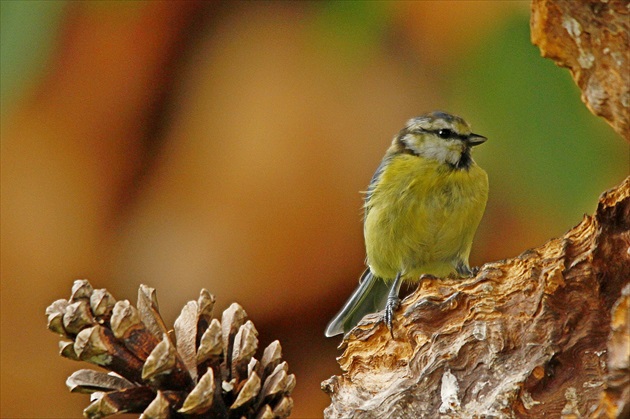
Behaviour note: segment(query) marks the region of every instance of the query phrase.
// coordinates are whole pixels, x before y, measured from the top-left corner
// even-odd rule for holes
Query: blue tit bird
[[[391,333],[394,313],[400,302],[398,295],[402,281],[418,282],[422,274],[440,277],[451,275],[468,276],[472,274],[468,261],[474,235],[484,212],[488,195],[488,180],[486,172],[477,165],[471,156],[471,148],[486,141],[485,137],[472,133],[469,124],[460,117],[437,111],[411,119],[395,137],[371,180],[365,196],[364,212],[364,233],[367,268],[361,277],[360,284],[339,312],[329,323],[324,334],[328,337],[348,332],[367,314],[385,310],[384,320]]]

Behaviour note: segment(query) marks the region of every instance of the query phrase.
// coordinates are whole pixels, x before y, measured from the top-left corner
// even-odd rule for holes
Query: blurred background
[[[335,360],[340,339],[324,339],[323,328],[353,290],[364,265],[361,218],[362,194],[394,134],[413,116],[438,108],[464,117],[490,141],[475,150],[475,159],[489,174],[491,190],[487,211],[478,231],[470,263],[476,265],[511,257],[562,234],[594,210],[599,193],[621,182],[629,173],[629,146],[607,125],[587,111],[568,72],[542,57],[529,40],[529,1],[350,2],[131,2],[1,1],[1,417],[79,417],[89,398],[70,394],[63,382],[73,370],[89,367],[57,356],[57,337],[46,330],[45,307],[57,298],[68,298],[73,279],[88,278],[96,288],[107,287],[117,299],[135,300],[139,283],[156,287],[162,313],[171,325],[183,305],[205,287],[217,296],[217,310],[239,301],[260,331],[261,348],[278,338],[297,383],[293,418],[320,417],[329,400],[319,382],[341,372]]]

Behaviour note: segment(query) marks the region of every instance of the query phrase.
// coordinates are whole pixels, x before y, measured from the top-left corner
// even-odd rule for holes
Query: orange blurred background
[[[330,400],[320,389],[320,381],[340,372],[335,360],[339,339],[324,339],[323,328],[352,291],[363,268],[361,195],[391,139],[409,117],[438,108],[461,115],[490,140],[475,155],[490,176],[491,197],[470,260],[475,265],[513,256],[564,232],[594,209],[598,193],[619,183],[628,173],[628,147],[610,128],[586,111],[567,72],[540,58],[528,39],[528,2],[186,2],[2,2],[1,223],[1,417],[79,417],[89,398],[68,393],[64,380],[73,370],[90,367],[57,356],[57,337],[46,330],[45,307],[57,298],[68,298],[73,279],[88,278],[96,288],[108,288],[117,299],[135,300],[139,283],[156,287],[163,317],[171,324],[186,301],[196,299],[202,286],[217,296],[217,314],[235,300],[244,307],[260,333],[261,348],[277,338],[296,380],[294,418],[320,417]]]

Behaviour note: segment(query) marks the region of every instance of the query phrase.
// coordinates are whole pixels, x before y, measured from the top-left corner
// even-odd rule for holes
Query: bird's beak
[[[483,136],[476,134],[472,133],[467,137],[466,141],[467,145],[471,147],[479,145],[483,143],[487,140],[487,138]]]

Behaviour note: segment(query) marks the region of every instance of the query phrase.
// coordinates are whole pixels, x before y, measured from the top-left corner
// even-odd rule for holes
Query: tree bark
[[[622,418],[630,415],[630,182],[629,176],[619,186],[601,195],[595,215],[589,216],[563,236],[511,259],[485,265],[475,277],[463,280],[445,279],[425,279],[414,293],[404,300],[397,314],[393,340],[378,314],[368,316],[343,339],[344,354],[338,360],[344,374],[322,382],[322,389],[330,395],[332,403],[324,412],[328,418],[371,418],[382,417],[423,418],[518,417],[529,418],[552,417],[574,418],[581,417]],[[592,112],[605,118],[621,136],[630,142],[630,23],[628,2],[623,0],[573,2],[558,0],[534,0],[532,4],[532,39],[544,55],[569,68],[582,93],[582,99]]]
[[[563,237],[551,240],[539,248],[528,250],[513,259],[484,265],[476,277],[463,280],[447,279],[425,280],[416,292],[404,301],[396,319],[393,340],[377,314],[369,316],[344,339],[345,351],[338,361],[345,373],[325,381],[322,385],[333,401],[324,413],[328,417],[437,417],[441,415],[458,418],[481,417],[626,417],[630,412],[628,308],[630,304],[630,176],[620,186],[603,194],[595,215],[586,217]]]
[[[532,0],[531,37],[533,43],[539,47],[543,56],[553,59],[558,65],[569,68],[574,79],[582,91],[582,100],[593,113],[604,118],[626,141],[630,141],[630,15],[629,2],[625,0],[611,0],[607,1],[593,0],[577,1],[555,0]]]

